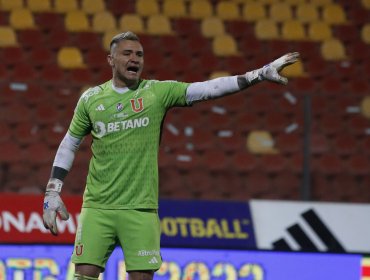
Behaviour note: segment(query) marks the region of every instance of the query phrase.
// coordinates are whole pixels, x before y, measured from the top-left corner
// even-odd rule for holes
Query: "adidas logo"
[[[104,105],[102,104],[101,104],[96,107],[96,111],[104,111],[105,109]]]
[[[158,259],[157,261],[156,257],[153,257],[149,262],[150,264],[154,264],[158,263]]]

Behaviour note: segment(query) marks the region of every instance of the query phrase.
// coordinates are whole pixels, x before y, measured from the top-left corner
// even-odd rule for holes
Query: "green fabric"
[[[80,275],[78,274],[74,274],[74,280],[98,280],[98,278],[87,276]]]
[[[72,262],[76,264],[91,264],[101,267],[103,271],[108,260],[116,245],[121,245],[124,253],[126,269],[127,271],[150,270],[158,270],[162,262],[160,251],[160,221],[156,209],[143,209],[139,210],[131,209],[116,210],[106,209],[83,208],[80,215],[76,235],[74,251],[72,257]]]
[[[157,160],[161,127],[164,117],[168,109],[175,106],[187,106],[185,95],[188,84],[180,82],[172,81],[141,80],[137,89],[120,94],[112,89],[112,80],[98,86],[87,90],[81,97],[77,105],[74,116],[69,128],[69,133],[73,136],[80,138],[90,133],[92,134],[92,158],[90,162],[86,188],[84,195],[83,207],[88,207],[110,209],[135,209],[142,208],[156,209],[158,205],[158,167]]]

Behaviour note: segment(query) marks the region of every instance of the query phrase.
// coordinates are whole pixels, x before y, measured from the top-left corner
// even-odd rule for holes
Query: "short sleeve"
[[[189,83],[180,82],[176,81],[158,81],[154,86],[156,91],[161,98],[163,103],[166,108],[175,107],[185,106],[189,105],[186,100],[186,90],[189,85]]]
[[[84,100],[83,95],[79,100],[75,109],[73,117],[71,123],[69,127],[69,133],[73,136],[79,138],[81,138],[85,136],[91,132],[92,126],[88,113],[86,109],[86,103]]]

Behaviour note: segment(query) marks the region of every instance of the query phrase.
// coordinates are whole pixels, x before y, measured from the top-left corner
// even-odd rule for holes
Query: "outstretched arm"
[[[217,78],[215,79],[203,82],[198,82],[190,84],[186,93],[187,102],[192,103],[203,100],[214,99],[223,96],[235,93],[264,80],[286,85],[289,80],[278,73],[285,67],[294,63],[299,59],[299,52],[295,52],[286,54],[261,68],[246,73],[242,75]]]
[[[45,228],[49,229],[53,235],[57,235],[58,231],[56,223],[56,216],[58,212],[63,220],[67,220],[69,217],[67,210],[61,198],[60,197],[60,193],[63,185],[63,181],[70,169],[74,161],[75,153],[83,140],[72,136],[67,132],[67,133],[61,143],[56,154],[52,169],[50,178],[47,185],[44,199],[43,212],[43,220]]]

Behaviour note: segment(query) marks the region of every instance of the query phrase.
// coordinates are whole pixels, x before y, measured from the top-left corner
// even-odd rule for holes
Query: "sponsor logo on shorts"
[[[153,264],[157,264],[158,262],[157,258],[155,257],[154,257],[147,263]]]
[[[138,251],[138,256],[158,256],[160,255],[159,251],[155,250],[149,250],[151,251],[145,250],[142,250]]]

